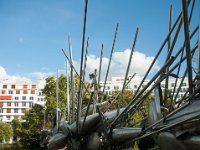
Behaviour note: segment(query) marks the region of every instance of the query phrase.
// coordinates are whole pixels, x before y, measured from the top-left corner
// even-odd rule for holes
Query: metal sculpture
[[[130,102],[126,107],[120,109],[120,102],[118,102],[118,108],[108,113],[107,108],[116,100],[106,100],[101,97],[99,101],[98,94],[100,93],[99,86],[100,77],[96,80],[97,76],[96,72],[92,75],[93,83],[96,87],[91,94],[87,107],[81,108],[84,94],[80,92],[84,89],[87,92],[87,88],[82,81],[84,80],[85,70],[82,68],[84,52],[85,33],[86,29],[86,17],[88,0],[85,0],[85,10],[83,34],[81,61],[80,74],[79,78],[81,82],[79,83],[78,96],[75,101],[74,90],[72,87],[72,117],[70,122],[62,121],[59,123],[60,129],[51,138],[46,144],[47,148],[51,150],[58,149],[62,144],[67,145],[67,149],[83,149],[87,150],[109,149],[126,149],[131,147],[130,142],[137,141],[150,137],[157,143],[157,149],[168,150],[175,150],[199,149],[200,145],[200,83],[200,66],[197,71],[195,75],[193,74],[191,61],[197,50],[200,57],[200,35],[197,39],[193,39],[194,35],[199,31],[199,25],[197,25],[195,29],[189,32],[189,25],[192,18],[193,10],[195,4],[195,0],[192,0],[192,4],[190,13],[188,13],[188,7],[190,6],[191,0],[182,0],[182,11],[178,16],[173,25],[172,24],[172,6],[170,6],[169,32],[157,53],[149,68],[143,78],[138,88]],[[130,116],[134,117],[134,115],[145,101],[146,99],[153,91],[154,97],[149,104],[149,112],[147,116],[140,121],[140,126],[135,126],[127,127],[126,123],[130,120]],[[168,47],[166,61],[160,69],[145,86],[141,88],[145,79],[146,79],[154,64],[163,50],[164,46],[168,43]],[[177,80],[175,82],[175,86],[173,91],[169,92],[168,85],[168,81],[169,77],[178,78],[182,77],[181,83],[183,83],[186,75],[188,75],[188,80],[189,88],[181,99],[177,99],[178,92],[180,91],[181,85],[177,88]],[[182,25],[184,29],[184,38],[182,47],[178,50],[174,49]],[[117,23],[114,39],[103,89],[103,95],[108,75],[116,38],[118,29],[118,25]],[[129,62],[126,73],[122,91],[118,96],[123,95],[123,91],[128,84],[126,80],[132,57],[132,53],[131,52]],[[74,71],[78,74],[73,65],[72,58],[70,54],[70,60],[63,50],[63,51],[71,66],[71,77]],[[103,49],[103,43],[102,45],[98,78],[101,74],[101,68]],[[132,50],[134,50],[138,30],[137,28]],[[161,82],[165,80],[165,89],[161,89]],[[185,68],[185,72],[181,75],[180,70],[181,66]],[[192,46],[191,41],[196,41],[196,43]],[[75,110],[75,105],[77,102],[77,110]],[[174,33],[174,39],[170,36]],[[69,46],[70,52],[71,54],[71,46]],[[182,64],[186,62],[185,66]],[[177,89],[176,94],[175,93],[176,87]]]

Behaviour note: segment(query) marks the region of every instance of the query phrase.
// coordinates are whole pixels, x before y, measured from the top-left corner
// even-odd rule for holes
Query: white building
[[[111,95],[113,91],[118,91],[122,90],[123,85],[124,81],[124,77],[111,77],[111,80],[106,82],[105,90],[105,94],[110,95]],[[126,90],[130,90],[134,92],[133,93],[137,90],[143,78],[141,76],[137,75],[133,77],[133,78],[126,87]],[[178,99],[183,97],[188,88],[188,78],[185,78],[183,83],[182,84],[181,89],[177,96]],[[168,83],[168,88],[170,92],[173,92],[175,86],[175,82],[176,78],[174,78],[170,77]],[[175,87],[175,92],[174,96],[175,96],[181,81],[181,78],[179,78],[177,82],[176,89]],[[150,80],[145,80],[142,85],[141,89],[143,89],[147,84]],[[161,86],[163,90],[165,87],[165,80],[161,82]],[[102,80],[100,83],[101,89],[102,92],[103,88],[104,83]],[[146,89],[148,90],[152,87],[153,83]],[[130,77],[126,80],[128,81],[131,77]]]
[[[43,89],[45,85],[45,81],[39,81],[39,83],[26,83],[28,82],[22,83],[12,83],[8,80],[6,80],[1,82],[0,83],[0,121],[5,122],[10,122],[14,119],[21,119],[21,118],[27,110],[31,109],[31,108],[33,104],[38,104],[43,105],[45,104],[45,100],[43,95],[42,93],[42,89]]]

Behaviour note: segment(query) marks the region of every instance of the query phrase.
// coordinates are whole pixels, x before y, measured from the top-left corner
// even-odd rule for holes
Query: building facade
[[[176,94],[178,90],[178,88],[181,83],[181,78],[178,78],[176,88],[175,85],[175,82],[176,78],[169,78],[168,84],[168,88],[169,92],[173,93],[174,90],[174,97],[176,96],[178,100],[179,99],[182,98],[187,90],[188,90],[188,78],[185,78],[184,81],[181,86],[180,92],[178,92],[177,97]],[[105,94],[110,95],[112,95],[113,91],[118,91],[122,90],[123,85],[124,81],[124,77],[111,77],[110,81],[107,81],[105,88]],[[130,90],[134,92],[132,93],[136,92],[143,78],[141,76],[137,75],[132,78],[132,79],[126,87],[126,90]],[[145,87],[150,80],[145,80],[142,85],[141,88],[142,90]],[[165,80],[161,82],[161,88],[164,89],[165,87]],[[101,83],[100,81],[101,91],[103,90],[103,86],[104,82],[102,81]],[[150,86],[146,89],[148,90],[153,86]],[[126,80],[129,81],[131,77],[130,77]],[[175,89],[173,88],[175,87]]]
[[[8,81],[10,80],[7,80],[0,82],[0,121],[5,122],[10,122],[14,119],[21,119],[25,112],[32,108],[33,105],[35,104],[44,105],[45,103],[45,99],[43,94],[42,93],[42,89],[43,89],[45,85],[45,81],[39,81],[39,83],[26,83],[28,82],[22,83],[12,83]]]

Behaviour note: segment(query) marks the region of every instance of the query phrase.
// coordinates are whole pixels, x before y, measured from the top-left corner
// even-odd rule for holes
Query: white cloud
[[[4,69],[1,65],[0,68],[0,81],[4,81],[15,82],[32,82],[31,79],[27,78],[28,77],[23,77],[19,75],[8,75],[5,69],[5,67]]]
[[[39,80],[43,80],[45,79],[49,76],[56,76],[56,72],[50,72],[46,71],[49,69],[45,68],[43,68],[38,72],[34,72],[28,73],[25,78],[25,76],[17,75],[11,75],[7,74],[6,70],[1,66],[0,67],[0,81],[7,79],[14,82],[33,82],[31,81],[38,82]],[[126,71],[130,55],[131,49],[127,49],[122,52],[114,52],[113,55],[108,79],[112,76],[124,76]],[[129,77],[135,73],[139,74],[141,76],[145,74],[150,65],[154,58],[153,56],[147,56],[146,54],[136,51],[133,54],[132,61],[129,73]],[[99,74],[98,73],[100,58],[95,56],[96,55],[88,55],[87,61],[86,74],[85,76],[87,81],[89,78],[89,74],[93,73],[96,68],[97,70],[97,75]],[[102,63],[101,80],[102,82],[105,78],[106,73],[108,65],[109,59],[109,58],[105,57],[102,58]],[[78,74],[80,71],[80,61],[74,61],[74,65]],[[157,61],[156,62],[151,71],[151,73],[155,73],[160,68]],[[65,70],[59,70],[59,74],[64,73],[65,75]]]
[[[113,55],[109,73],[109,77],[114,76],[124,76],[126,71],[130,55],[131,50],[129,49],[127,49],[122,52],[114,52]],[[129,72],[129,76],[134,75],[132,74],[136,73],[142,76],[143,75],[144,75],[152,62],[154,58],[153,56],[147,56],[146,54],[136,51],[133,54],[132,61]],[[99,64],[100,58],[93,55],[88,55],[87,61],[86,74],[86,78],[88,78],[88,74],[90,74],[94,72],[94,69],[99,69]],[[102,62],[101,80],[104,80],[105,78],[106,73],[108,65],[109,59],[110,58],[103,57]],[[157,71],[160,68],[157,61],[156,62],[151,71],[151,73],[153,73]],[[75,67],[78,68],[77,72],[79,73],[79,66],[80,68],[79,62],[75,61],[74,64]]]
[[[7,75],[5,70],[1,65],[0,67],[0,78],[5,78]]]
[[[55,76],[55,73],[51,72],[31,72],[33,73],[29,73],[28,76],[29,77],[34,81],[44,80],[49,76]]]

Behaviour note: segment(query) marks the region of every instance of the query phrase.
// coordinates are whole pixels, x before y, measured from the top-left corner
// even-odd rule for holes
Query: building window
[[[39,96],[43,95],[42,94],[42,92],[39,92]]]
[[[14,106],[17,107],[18,105],[18,103],[14,103]]]
[[[34,100],[34,97],[30,97],[30,100]]]
[[[182,86],[186,86],[187,84],[186,83],[182,83]]]
[[[40,100],[40,98],[38,98],[38,103]]]
[[[113,94],[111,93],[113,92],[109,91],[109,95]],[[41,101],[44,101],[42,99],[41,97]]]
[[[13,99],[18,100],[19,100],[19,97],[16,97]]]
[[[7,85],[3,85],[3,89],[7,89]]]
[[[134,85],[135,90],[137,87],[137,85]]]
[[[11,109],[7,109],[6,111],[7,113],[11,113]]]
[[[11,85],[11,88],[14,89],[15,89],[15,85]]]
[[[114,90],[118,90],[119,88],[119,86],[114,86]]]
[[[23,108],[22,111],[22,113],[25,113],[26,111],[27,110]]]
[[[16,90],[16,94],[20,94],[20,90]]]
[[[173,83],[171,83],[171,87],[174,87],[176,85]]]
[[[11,90],[9,90],[9,94],[13,94],[13,91]]]
[[[22,96],[22,100],[26,100],[26,96]]]
[[[6,119],[9,120],[10,120],[10,116],[6,116]]]
[[[32,107],[32,103],[30,101],[29,103],[29,107],[31,108]]]
[[[16,121],[19,117],[18,116],[14,116],[14,118]]]
[[[6,91],[4,90],[3,89],[1,93],[3,94],[6,94]]]
[[[23,94],[28,94],[28,91],[27,90],[23,90]]]
[[[26,102],[22,102],[22,106],[26,106]]]
[[[0,107],[0,113],[3,113],[3,109],[4,108]]]
[[[3,102],[0,102],[0,107],[3,107]]]
[[[35,90],[31,90],[31,94],[35,94]]]
[[[142,88],[145,88],[146,85],[142,85]]]
[[[14,109],[14,113],[18,113],[18,109]]]
[[[35,89],[36,87],[36,85],[32,85],[32,89]]]
[[[23,88],[26,89],[27,89],[28,85],[23,85]]]
[[[7,102],[7,106],[11,106],[11,102]]]

